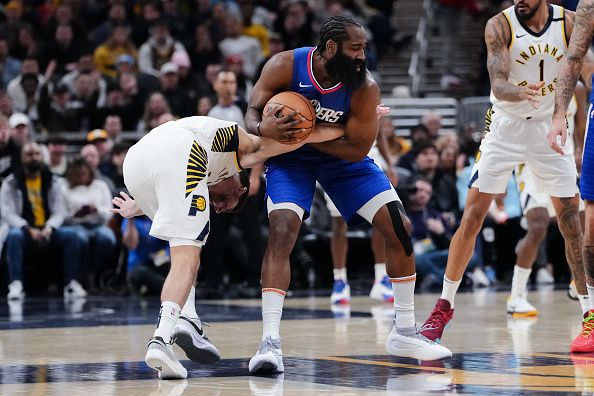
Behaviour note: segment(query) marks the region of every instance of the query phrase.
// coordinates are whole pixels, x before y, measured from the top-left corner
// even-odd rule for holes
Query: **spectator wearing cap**
[[[81,108],[73,104],[71,100],[71,95],[67,86],[61,83],[51,86],[48,84],[44,84],[41,90],[39,102],[39,118],[42,128],[51,134],[66,132],[77,132],[81,130]]]
[[[111,216],[110,210],[112,206],[111,201],[112,197],[110,188],[105,182],[95,177],[94,169],[81,157],[74,159],[69,165],[65,177],[67,183],[62,183],[62,191],[65,198],[65,206],[66,210],[65,223],[75,228],[82,243],[82,249],[85,257],[91,257],[91,267],[89,271],[89,283],[91,287],[95,286],[95,280],[105,267],[107,260],[112,258],[116,244],[116,239],[112,230],[106,226],[106,222]]]
[[[177,51],[181,51],[186,52],[185,48],[181,42],[174,40],[170,33],[169,28],[164,21],[158,21],[150,28],[150,38],[140,47],[139,56],[139,71],[154,75],[158,77],[162,66],[171,60],[173,53]]]
[[[10,81],[16,78],[19,74],[21,70],[21,62],[17,59],[9,55],[9,48],[7,38],[4,36],[0,36],[0,88],[5,89],[8,85]]]
[[[20,75],[8,83],[7,92],[11,96],[13,103],[13,111],[24,113],[28,115],[31,120],[37,120],[37,105],[42,85],[45,81],[44,77],[39,72],[39,66],[37,58],[29,57],[22,61]]]
[[[115,78],[117,75],[116,65],[118,57],[125,54],[130,55],[136,59],[138,52],[134,44],[129,37],[130,31],[129,26],[121,24],[113,27],[111,34],[107,41],[102,44],[95,50],[93,59],[98,71],[106,77]]]
[[[159,79],[151,74],[140,72],[136,69],[135,59],[131,55],[125,54],[118,57],[116,64],[116,69],[118,76],[125,74],[133,74],[136,78],[143,94],[147,96],[151,93],[159,90]]]
[[[103,129],[95,129],[87,133],[87,143],[94,145],[97,149],[99,153],[100,159],[100,164],[99,166],[102,173],[106,174],[106,170],[109,168],[110,156],[110,148],[112,145],[109,141],[109,136],[107,132]]]
[[[11,137],[9,122],[7,118],[0,115],[0,183],[17,168],[20,166],[20,146]]]
[[[225,25],[225,38],[219,44],[219,49],[224,58],[226,59],[232,56],[237,56],[241,58],[243,72],[250,80],[254,77],[258,66],[263,58],[262,51],[259,41],[253,37],[242,34],[243,22],[234,16],[228,14]]]
[[[179,87],[178,72],[178,66],[172,62],[168,62],[161,67],[160,74],[160,90],[169,104],[171,109],[171,113],[180,118],[191,115],[192,109],[192,99]]]
[[[64,176],[66,172],[68,165],[68,159],[66,155],[67,144],[66,140],[63,136],[57,135],[55,136],[49,136],[47,143],[47,147],[48,155],[46,161],[45,161],[52,174],[59,176]]]
[[[9,119],[9,124],[11,137],[19,146],[23,146],[27,142],[33,140],[31,137],[30,123],[29,118],[24,114],[20,113],[16,113],[11,115]]]

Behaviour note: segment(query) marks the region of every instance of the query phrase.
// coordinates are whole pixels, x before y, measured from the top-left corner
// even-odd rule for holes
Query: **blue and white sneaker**
[[[331,304],[349,304],[351,299],[350,286],[346,281],[340,279],[334,281],[333,290],[331,296]]]
[[[390,279],[386,274],[380,281],[375,281],[370,293],[370,298],[380,301],[394,303],[394,297],[393,293],[392,286]]]

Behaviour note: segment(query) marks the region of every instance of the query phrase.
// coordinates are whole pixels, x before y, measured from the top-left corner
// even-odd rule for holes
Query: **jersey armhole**
[[[566,50],[569,46],[569,39],[567,33],[566,14],[565,9],[562,7],[561,6],[562,20],[563,38],[566,48]]]
[[[513,28],[510,20],[509,19],[509,18],[505,12],[502,12],[503,15],[507,23],[510,30],[510,38],[509,38],[507,46],[508,46],[508,49],[510,49],[513,43],[514,39]]]

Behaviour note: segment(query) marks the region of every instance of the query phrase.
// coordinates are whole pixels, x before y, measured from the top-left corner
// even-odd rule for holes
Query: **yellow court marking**
[[[394,367],[425,371],[441,372],[440,376],[445,375],[451,376],[451,385],[468,385],[494,387],[504,390],[517,388],[535,390],[561,391],[566,392],[570,391],[574,392],[582,387],[592,389],[590,385],[582,386],[578,386],[576,379],[572,376],[567,376],[567,369],[573,370],[574,366],[568,366],[562,370],[556,365],[549,375],[546,370],[549,366],[539,366],[539,375],[529,374],[481,372],[479,371],[422,366],[392,362],[388,362],[349,358],[341,357],[323,357],[318,359],[338,362],[373,365],[379,366]],[[557,370],[561,372],[565,375],[558,375],[552,374]]]

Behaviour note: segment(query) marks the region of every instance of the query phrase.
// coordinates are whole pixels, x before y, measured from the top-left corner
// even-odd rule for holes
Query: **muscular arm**
[[[336,139],[343,136],[343,129],[338,127],[323,124],[321,125],[316,125],[314,129],[308,138],[301,142],[296,144],[282,144],[271,138],[257,136],[246,133],[242,128],[239,128],[239,144],[238,153],[240,165],[244,168],[252,168],[261,164],[271,157],[290,152],[295,150],[308,143],[316,143]]]
[[[573,95],[578,78],[582,69],[583,62],[592,40],[594,23],[594,0],[581,0],[576,11],[568,50],[566,55],[563,59],[558,76],[555,93],[555,103],[554,118],[564,119],[569,102]]]
[[[293,67],[293,51],[286,51],[273,56],[265,65],[262,71],[260,79],[255,84],[244,120],[247,131],[253,134],[258,134],[257,129],[257,123],[262,121],[262,113],[265,105],[272,96],[281,91],[286,90],[290,87]]]
[[[315,148],[322,152],[345,160],[354,162],[362,160],[368,153],[372,145],[376,138],[378,130],[378,122],[376,111],[380,98],[379,89],[375,81],[369,76],[367,82],[360,88],[354,92],[351,100],[349,117],[344,129],[344,138],[318,144],[312,144]]]
[[[504,15],[500,13],[490,19],[487,23],[485,29],[485,41],[488,52],[487,57],[487,66],[489,74],[491,86],[493,93],[497,99],[512,102],[517,102],[525,99],[522,96],[524,89],[508,81],[510,74],[510,58],[508,48],[511,32],[507,21]]]

